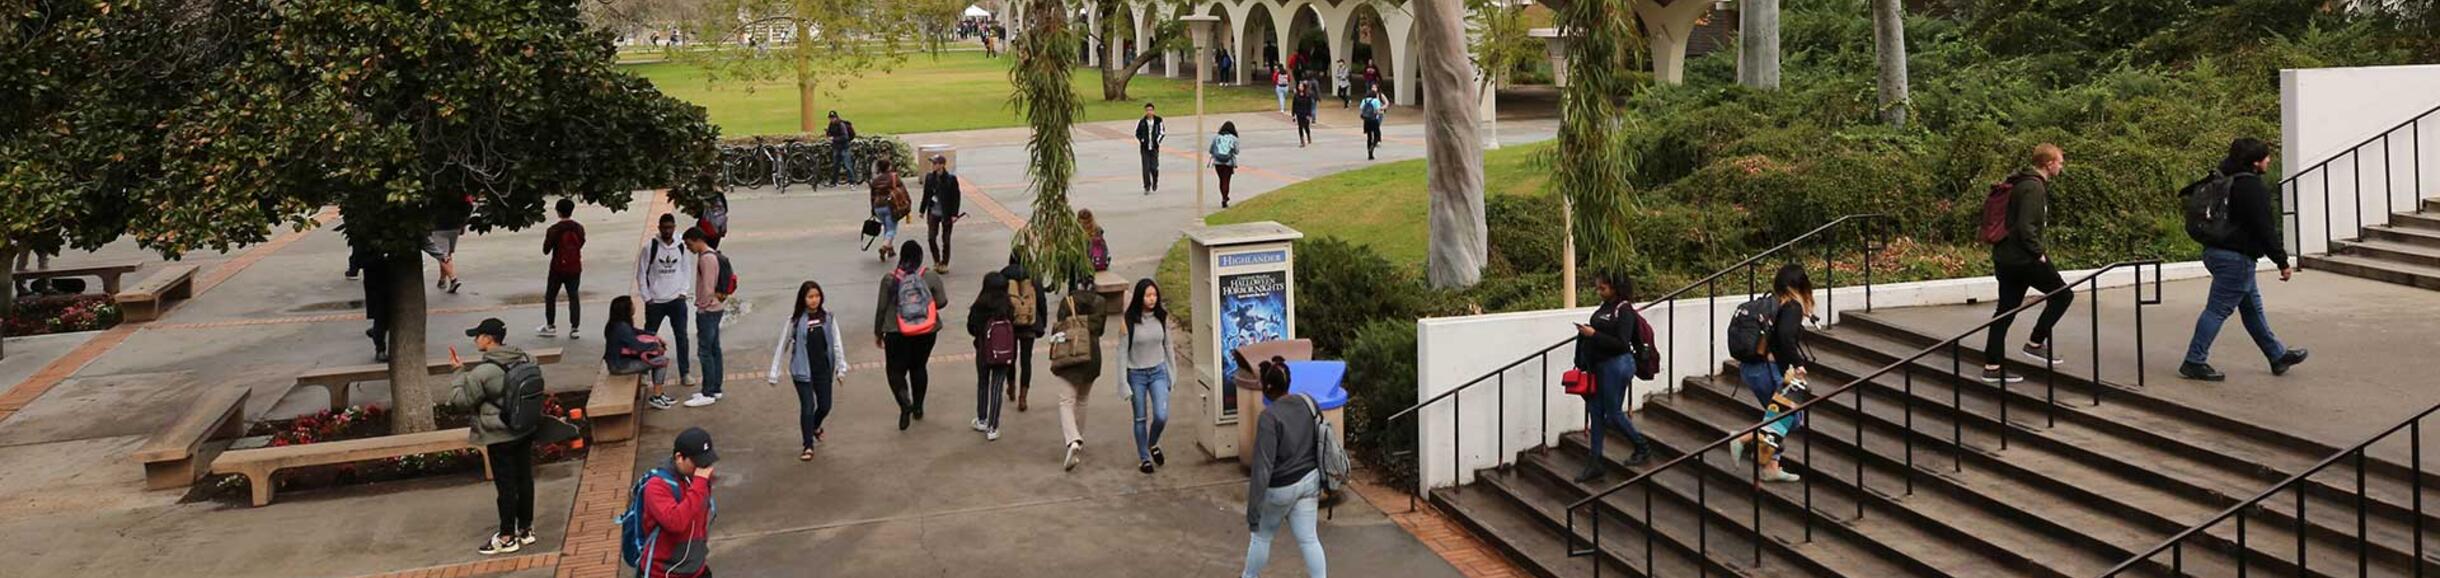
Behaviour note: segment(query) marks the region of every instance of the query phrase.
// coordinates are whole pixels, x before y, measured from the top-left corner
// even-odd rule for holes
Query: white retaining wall
[[[2327,252],[2326,239],[2357,239],[2359,224],[2385,224],[2389,212],[2411,210],[2420,199],[2440,196],[2440,115],[2426,118],[2415,131],[2400,130],[2391,135],[2387,152],[2379,142],[2350,155],[2354,147],[2440,104],[2440,65],[2393,66],[2281,70],[2280,77],[2282,110],[2278,173],[2285,176],[2302,175],[2321,161],[2330,160],[2329,165],[2281,191],[2282,197],[2301,217],[2295,221],[2281,220],[2291,243],[2307,255]],[[2418,168],[2422,175],[2423,190],[2413,190]]]

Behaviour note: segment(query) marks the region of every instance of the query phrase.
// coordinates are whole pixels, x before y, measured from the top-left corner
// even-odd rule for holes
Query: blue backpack
[[[657,528],[648,533],[644,529],[644,513],[642,509],[642,494],[648,481],[658,479],[669,485],[673,495],[683,501],[683,489],[677,475],[660,468],[654,468],[636,482],[632,489],[630,503],[627,509],[615,519],[621,530],[622,560],[627,566],[641,568],[644,561],[649,560],[650,549],[656,545],[659,532]],[[711,517],[717,518],[717,502],[714,498],[709,505]]]

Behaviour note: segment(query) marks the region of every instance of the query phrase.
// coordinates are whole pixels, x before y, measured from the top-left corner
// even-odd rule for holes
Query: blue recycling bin
[[[1290,381],[1290,394],[1304,394],[1313,398],[1320,409],[1322,415],[1332,426],[1334,436],[1343,448],[1346,429],[1344,418],[1344,407],[1351,396],[1343,385],[1347,369],[1347,362],[1335,360],[1317,360],[1313,361],[1289,361]],[[1271,402],[1267,399],[1264,406],[1266,410]]]

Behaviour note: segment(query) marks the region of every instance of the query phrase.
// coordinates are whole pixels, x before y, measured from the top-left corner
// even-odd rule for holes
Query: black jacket
[[[2008,236],[1992,246],[1992,261],[1996,266],[2021,266],[2043,262],[2047,253],[2041,238],[2047,223],[2047,179],[2028,167],[2008,178],[2013,185],[2008,212]]]
[[[926,172],[922,178],[923,198],[919,210],[928,215],[934,214],[937,206],[937,214],[946,217],[954,217],[961,212],[961,190],[956,177],[952,174],[945,172]]]
[[[2284,237],[2277,220],[2270,191],[2263,177],[2251,166],[2233,162],[2222,162],[2221,173],[2231,176],[2229,195],[2229,210],[2236,223],[2238,234],[2228,241],[2215,247],[2237,252],[2251,258],[2268,257],[2281,268],[2290,268],[2290,260],[2284,248]]]
[[[1802,302],[1790,301],[1780,304],[1775,314],[1768,348],[1772,362],[1785,366],[1809,366],[1811,362],[1801,345],[1808,330],[1804,324],[1807,319]]]
[[[1632,304],[1624,301],[1605,303],[1596,309],[1587,324],[1594,329],[1594,334],[1580,338],[1578,346],[1578,359],[1587,365],[1596,364],[1630,352],[1629,342],[1636,338],[1628,332],[1634,329]]]
[[[1141,118],[1135,130],[1135,137],[1139,144],[1139,151],[1156,151],[1165,137],[1165,131],[1163,127],[1163,118],[1153,114],[1150,118]]]

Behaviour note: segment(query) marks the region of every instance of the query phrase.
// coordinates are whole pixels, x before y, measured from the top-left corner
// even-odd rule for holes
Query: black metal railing
[[[2283,178],[2279,186],[2283,194],[2281,214],[2294,240],[2290,245],[2290,254],[2303,254],[2303,215],[2300,206],[2309,176],[2317,175],[2322,197],[2323,245],[2325,252],[2332,242],[2353,237],[2340,235],[2334,228],[2332,198],[2333,164],[2344,157],[2353,182],[2351,190],[2355,230],[2360,232],[2364,225],[2363,153],[2378,143],[2381,157],[2382,198],[2387,214],[2398,213],[2394,163],[2394,136],[2403,130],[2409,137],[2410,153],[2407,158],[2412,159],[2412,185],[2407,192],[2409,211],[2421,212],[2421,195],[2426,191],[2423,185],[2420,141],[2421,123],[2440,113],[2440,106],[2435,106],[2336,154]]]
[[[1823,254],[1828,309],[1835,312],[1837,232],[1845,227],[1859,230],[1855,236],[1860,242],[1865,310],[1872,310],[1873,254],[1884,248],[1892,219],[1885,214],[1853,214],[1833,220],[1675,290],[1649,300],[1635,308],[1640,313],[1656,305],[1679,298],[1699,287],[1706,290],[1708,332],[1711,336],[1707,352],[1717,349],[1717,283],[1738,270],[1747,273],[1747,295],[1755,295],[1758,269],[1767,259],[1784,253],[1806,241],[1817,238],[1827,239]],[[1539,361],[1547,379],[1550,353],[1577,341],[1578,336],[1571,337],[1526,355],[1499,368],[1390,415],[1383,423],[1391,424],[1445,400],[1461,400],[1465,391],[1486,382],[1495,383],[1493,393],[1498,401],[1495,428],[1495,450],[1505,466],[1507,373],[1529,361]],[[1655,327],[1656,339],[1666,340],[1663,366],[1668,367],[1664,388],[1674,391],[1668,384],[1676,383],[1675,364],[1669,361],[1676,359],[1675,314],[1673,309],[1665,331]],[[1451,414],[1452,471],[1463,474],[1462,414]],[[1548,437],[1548,396],[1544,394],[1536,432],[1539,440]],[[1634,400],[1634,380],[1629,380],[1626,400]],[[1426,489],[1420,488],[1409,496],[1411,502]],[[1423,444],[1419,434],[1415,452],[1420,452]],[[1533,384],[1544,388],[1549,384]]]
[[[2324,459],[2314,465],[2116,565],[2100,575],[2104,577],[2116,576],[2148,563],[2165,552],[2170,556],[2169,568],[2177,575],[2184,575],[2186,544],[2218,525],[2234,520],[2237,576],[2246,576],[2249,559],[2246,513],[2266,508],[2265,503],[2283,491],[2295,493],[2296,500],[2293,521],[2297,538],[2295,566],[2300,575],[2310,575],[2307,537],[2306,488],[2309,479],[2342,463],[2351,462],[2354,472],[2353,502],[2356,518],[2353,539],[2358,575],[2380,574],[2371,570],[2371,535],[2367,525],[2366,470],[2369,448],[2403,432],[2409,445],[2412,506],[2412,576],[2424,576],[2427,565],[2424,542],[2425,524],[2423,497],[2422,422],[2440,409],[2440,405],[2435,405]]]
[[[1896,371],[1903,375],[1905,423],[1912,427],[1915,402],[1913,386],[1916,361],[1947,349],[1952,357],[1950,377],[1953,382],[1969,383],[1958,360],[1964,340],[1980,335],[1992,325],[2041,305],[2062,294],[2086,288],[2095,302],[2087,306],[2097,308],[2101,277],[2110,271],[2125,268],[2133,272],[2138,375],[2143,374],[2144,358],[2140,353],[2144,323],[2142,311],[2144,307],[2161,303],[2161,260],[2140,260],[2114,263],[2087,274],[1952,336],[1931,344],[1872,371],[1864,373],[1837,389],[1815,394],[1814,399],[1791,408],[1776,419],[1760,420],[1710,443],[1688,450],[1678,457],[1644,470],[1632,478],[1570,503],[1565,510],[1568,557],[1593,556],[1601,551],[1601,500],[1689,462],[1705,460],[1707,454],[1774,423],[1792,418],[1840,395],[1854,395],[1854,408],[1863,409],[1864,385]],[[1697,556],[1708,558],[1708,526],[1712,511],[1708,505],[1707,476],[1696,474]],[[1815,471],[1809,471],[1801,477],[1804,540],[1811,541],[1815,518],[1823,515],[1815,510],[1811,497]],[[1641,529],[1645,539],[1645,568],[1652,568],[1655,537],[1659,526],[1653,523],[1650,495],[1652,489],[1647,488]],[[2007,368],[2003,362],[1998,388],[2001,445],[2005,447],[2009,429]],[[1762,537],[1761,511],[1765,500],[1752,498],[1755,539],[1751,540],[1754,564],[1761,565],[1765,542],[1771,542]],[[1904,463],[1906,494],[1911,495],[1916,472],[1913,431],[1902,434],[1906,444]],[[2093,318],[2093,364],[2097,369],[2101,364],[2099,342],[2102,336],[2097,313]],[[1956,455],[1965,451],[1962,419],[1957,419],[1950,443]],[[1757,494],[1763,492],[1760,477],[1760,460],[1752,460],[1748,483]],[[1952,410],[1961,416],[1968,412],[1962,405],[1964,385],[1953,386]],[[1854,485],[1859,492],[1867,489],[1863,468],[1868,460],[1856,459]],[[1589,540],[1578,537],[1577,523],[1579,509],[1588,511]],[[1855,422],[1853,448],[1863,449],[1863,420]],[[1808,469],[1814,462],[1810,460],[1810,442],[1806,441],[1802,462]],[[1863,518],[1865,500],[1855,500],[1855,519]],[[2054,379],[2045,403],[2056,407]],[[2150,269],[2151,295],[2145,296],[2146,268]],[[1599,576],[1601,563],[1595,562],[1595,576]],[[2056,376],[2054,353],[2051,373]],[[1963,468],[1961,460],[1952,467]],[[2100,386],[2097,375],[2093,383]]]

